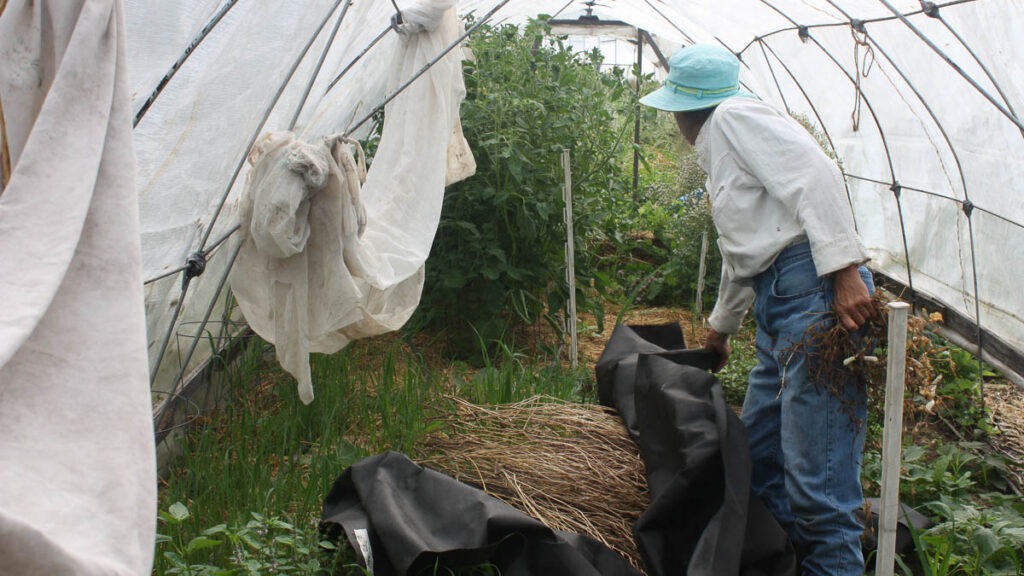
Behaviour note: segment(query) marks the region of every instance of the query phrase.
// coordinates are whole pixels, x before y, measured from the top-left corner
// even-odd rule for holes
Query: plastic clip
[[[183,288],[192,278],[201,276],[205,270],[206,264],[206,254],[200,251],[192,254],[187,257],[184,272],[185,274],[183,278]]]

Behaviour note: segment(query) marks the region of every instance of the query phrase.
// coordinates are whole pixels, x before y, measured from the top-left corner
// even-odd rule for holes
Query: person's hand
[[[852,265],[838,271],[833,275],[834,291],[835,298],[833,307],[840,323],[847,331],[852,332],[857,330],[870,318],[877,317],[877,310],[873,303],[867,287],[859,273],[857,265]]]
[[[720,371],[727,363],[731,354],[731,346],[729,342],[729,335],[716,332],[715,330],[710,329],[707,334],[704,348],[711,351],[716,352],[719,356],[719,361],[712,371],[716,373]]]

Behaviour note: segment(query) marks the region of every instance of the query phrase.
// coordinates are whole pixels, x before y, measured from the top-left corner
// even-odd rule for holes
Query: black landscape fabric
[[[402,454],[391,452],[364,458],[346,470],[335,482],[324,504],[321,529],[340,525],[353,548],[366,551],[359,555],[375,576],[424,575],[448,572],[435,570],[435,565],[453,569],[489,563],[504,576],[554,575],[607,576],[640,576],[638,572],[615,552],[589,537],[553,531],[541,523],[481,491],[435,471],[418,466]]]
[[[726,404],[720,383],[707,371],[718,360],[714,353],[702,350],[687,350],[679,325],[649,326],[618,325],[615,329],[596,367],[600,401],[618,410],[638,445],[645,464],[651,503],[634,526],[634,535],[649,574],[776,576],[796,574],[796,556],[785,534],[758,497],[750,491],[750,458],[742,423]]]
[[[641,449],[652,501],[633,529],[649,575],[778,576],[796,574],[795,554],[782,530],[749,488],[749,456],[741,423],[726,406],[719,382],[707,371],[717,359],[707,351],[685,349],[679,325],[633,327],[617,325],[596,368],[600,401],[617,409]],[[377,576],[432,574],[436,565],[452,568],[490,563],[504,576],[555,575],[631,576],[639,573],[619,555],[590,537],[558,532],[475,488],[418,465],[399,453],[385,453],[361,460],[346,470],[335,482],[323,506],[322,527],[325,531],[343,529],[348,541]]]

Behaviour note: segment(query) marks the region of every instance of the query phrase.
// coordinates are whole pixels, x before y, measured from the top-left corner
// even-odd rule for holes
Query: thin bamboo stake
[[[702,234],[702,241],[699,264],[698,281],[696,295],[695,309],[697,318],[703,318],[703,293],[705,285],[706,267],[706,262],[708,247],[708,233],[706,229]]]
[[[894,568],[897,521],[899,510],[899,490],[903,419],[903,406],[906,360],[906,345],[909,304],[902,302],[894,302],[887,305],[889,311],[888,352],[883,440],[881,492],[881,507],[879,514],[878,550],[875,572],[877,576],[892,576]]]
[[[5,189],[10,179],[12,170],[11,160],[6,131],[6,125],[4,119],[4,111],[1,99],[0,102],[0,174],[2,174],[2,186],[0,186],[0,190]],[[0,0],[0,13],[1,15],[5,6],[6,0]]]
[[[576,368],[578,363],[577,317],[575,272],[574,263],[574,235],[572,197],[572,184],[570,164],[570,149],[562,149],[562,162],[564,174],[564,199],[565,203],[564,216],[567,234],[566,249],[566,276],[569,294],[569,323],[568,330],[570,334],[570,361],[572,368]]]

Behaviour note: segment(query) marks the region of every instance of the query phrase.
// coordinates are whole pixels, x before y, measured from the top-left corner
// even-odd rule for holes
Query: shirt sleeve
[[[716,303],[708,321],[712,329],[721,334],[734,334],[738,332],[743,318],[753,302],[755,297],[752,287],[738,283],[731,278],[727,265],[723,263],[721,280]]]
[[[869,257],[855,230],[852,211],[846,198],[842,176],[835,162],[826,155],[815,140],[798,122],[768,106],[759,103],[755,106],[735,106],[722,111],[727,113],[719,120],[723,135],[750,173],[760,181],[768,193],[779,200],[801,225],[810,243],[813,259],[819,275],[823,276],[853,264],[863,264]]]

